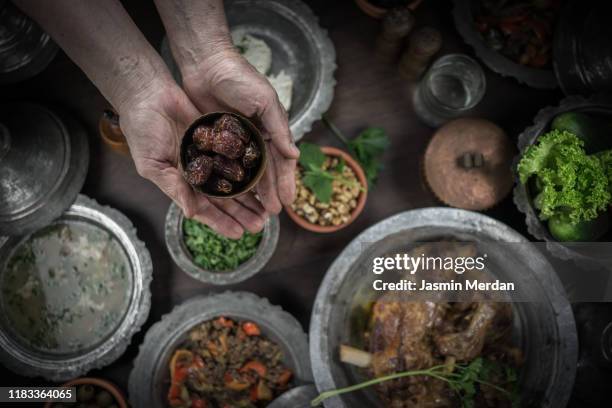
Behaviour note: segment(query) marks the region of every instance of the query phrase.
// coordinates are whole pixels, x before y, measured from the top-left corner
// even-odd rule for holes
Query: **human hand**
[[[195,219],[209,226],[218,233],[233,238],[239,238],[245,229],[255,233],[263,228],[266,214],[260,202],[251,194],[234,199],[209,199],[195,192],[185,181],[179,169],[180,143],[185,130],[200,114],[184,92],[172,81],[158,81],[118,107],[120,118],[120,126],[127,139],[138,173],[153,182],[167,195],[181,207],[186,217]]]
[[[276,93],[266,78],[258,72],[240,55],[231,47],[222,47],[196,66],[182,67],[183,77],[183,88],[198,109],[203,112],[220,111],[235,111],[253,120],[257,124],[266,140],[270,158],[265,174],[257,187],[257,191],[263,205],[269,213],[280,213],[283,204],[288,205],[293,202],[295,194],[295,177],[294,172],[300,152],[294,144],[289,128],[287,114],[280,102]]]

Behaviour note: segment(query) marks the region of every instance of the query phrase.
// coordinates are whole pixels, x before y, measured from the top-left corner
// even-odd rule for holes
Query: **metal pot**
[[[318,292],[313,311],[310,329],[310,356],[317,388],[322,391],[349,386],[365,379],[361,373],[338,360],[338,348],[340,344],[351,344],[354,340],[351,324],[354,302],[365,293],[373,297],[369,257],[398,252],[398,248],[405,248],[406,243],[453,239],[460,241],[511,243],[520,244],[521,252],[511,245],[503,255],[509,259],[495,274],[502,278],[524,281],[531,298],[537,298],[537,302],[513,302],[514,316],[513,335],[525,354],[526,360],[521,372],[522,397],[540,407],[560,408],[566,405],[574,381],[577,358],[577,345],[576,330],[571,307],[567,300],[561,284],[549,263],[524,237],[500,222],[478,213],[448,208],[427,208],[400,213],[380,222],[364,231],[347,246],[329,268]],[[328,399],[323,404],[328,408],[356,408],[382,405],[372,389],[368,389]],[[513,260],[519,260],[528,268],[519,270]]]
[[[262,238],[256,251],[252,257],[232,271],[208,271],[197,265],[185,244],[183,238],[183,224],[184,216],[181,209],[173,202],[169,208],[166,216],[165,231],[166,244],[173,259],[180,268],[192,277],[201,281],[218,285],[226,285],[241,282],[253,276],[263,269],[274,253],[278,242],[280,231],[279,217],[274,215],[269,217],[264,226]]]
[[[21,375],[30,376],[41,376],[52,381],[63,381],[80,376],[95,368],[101,368],[111,363],[121,356],[130,342],[132,337],[140,328],[147,318],[149,312],[151,299],[149,285],[152,278],[152,262],[144,243],[137,238],[135,229],[129,219],[114,209],[102,206],[85,196],[79,195],[75,203],[53,224],[83,225],[110,235],[118,242],[125,255],[129,268],[126,275],[126,305],[122,311],[122,316],[114,324],[113,328],[106,331],[106,335],[71,353],[45,351],[23,342],[13,331],[5,310],[0,310],[0,360],[6,367]],[[28,237],[9,237],[0,248],[0,279],[4,279],[8,263],[14,252]],[[68,283],[78,285],[74,281]]]
[[[162,317],[161,321],[150,328],[141,347],[129,379],[129,395],[133,408],[163,408],[167,406],[167,395],[169,383],[169,361],[174,351],[185,339],[189,331],[198,324],[220,316],[241,320],[253,321],[259,325],[263,335],[280,346],[284,357],[283,363],[294,372],[294,382],[296,386],[312,383],[312,374],[309,361],[307,337],[299,323],[289,314],[277,306],[271,305],[267,300],[247,292],[226,292],[203,297],[196,297],[178,306],[170,313]]]

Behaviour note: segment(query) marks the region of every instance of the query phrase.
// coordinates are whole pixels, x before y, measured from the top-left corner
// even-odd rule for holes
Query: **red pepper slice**
[[[242,328],[247,336],[258,336],[262,333],[259,327],[256,323],[250,322],[246,322],[242,324]]]

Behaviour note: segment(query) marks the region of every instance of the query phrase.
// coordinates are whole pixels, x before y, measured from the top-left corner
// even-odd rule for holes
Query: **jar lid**
[[[426,181],[439,200],[450,206],[471,210],[486,210],[499,202],[512,190],[513,178],[511,167],[513,148],[504,131],[492,122],[482,119],[463,118],[450,121],[439,129],[432,138],[426,150],[424,161],[424,172]]]
[[[60,116],[45,107],[28,103],[4,105],[0,109],[0,200],[0,235],[23,235],[46,225],[59,216],[72,204],[83,185],[89,162],[89,152],[87,136],[83,129],[71,118],[64,115]]]

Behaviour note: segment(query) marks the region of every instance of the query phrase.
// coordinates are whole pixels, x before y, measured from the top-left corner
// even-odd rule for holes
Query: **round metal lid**
[[[10,2],[0,0],[0,84],[11,83],[26,79],[39,73],[45,68],[57,53],[58,47],[51,39],[39,26],[20,11]]]
[[[426,150],[424,161],[424,172],[426,180],[433,192],[442,202],[454,207],[472,210],[482,210],[492,207],[500,201],[511,191],[513,180],[511,168],[513,148],[504,131],[492,122],[482,119],[462,118],[447,123],[434,134]]]
[[[0,235],[22,235],[46,225],[59,216],[73,203],[84,182],[89,162],[89,152],[87,136],[82,128],[71,118],[64,115],[60,116],[46,108],[35,104],[23,104],[3,105],[0,110],[0,182]]]

